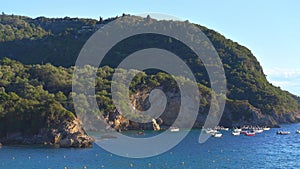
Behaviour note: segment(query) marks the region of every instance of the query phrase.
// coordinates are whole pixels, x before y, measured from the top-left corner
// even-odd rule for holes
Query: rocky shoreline
[[[2,145],[47,145],[64,148],[91,148],[95,140],[87,135],[80,122],[77,118],[74,120],[66,120],[57,126],[50,128],[41,128],[38,133],[33,135],[30,135],[19,132],[9,133],[4,137],[0,138],[0,148]],[[287,116],[282,116],[278,115],[274,112],[273,114],[263,114],[260,109],[253,106],[247,101],[227,101],[222,118],[219,125],[231,128],[233,127],[248,126],[267,126],[272,128],[276,128],[280,127],[279,124],[300,122],[300,117],[299,112],[291,113]],[[162,126],[171,126],[176,118],[177,116],[175,108],[180,104],[179,98],[175,96],[171,100],[170,104],[167,106],[174,108],[169,110],[158,118],[151,121],[153,122],[145,123],[139,123],[131,121],[122,116],[122,114],[117,111],[107,113],[102,120],[104,120],[105,124],[120,132],[128,130],[160,130]],[[193,128],[202,128],[206,120],[209,104],[199,110],[199,113]],[[184,128],[184,126],[178,126]]]
[[[41,145],[49,145],[57,147],[66,148],[87,148],[92,147],[93,143],[94,143],[94,139],[88,136],[82,128],[79,123],[78,119],[76,119],[72,121],[66,121],[62,123],[62,125],[55,129],[48,129],[44,128],[40,129],[39,133],[34,135],[30,135],[19,132],[11,133],[7,134],[6,137],[0,138],[0,142],[5,145]]]

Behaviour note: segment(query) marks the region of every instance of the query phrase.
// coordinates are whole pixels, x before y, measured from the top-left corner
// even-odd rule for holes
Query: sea
[[[104,168],[109,169],[147,169],[151,168],[160,169],[205,169],[209,168],[230,169],[271,168],[300,168],[300,134],[296,134],[295,130],[300,129],[300,124],[290,124],[288,125],[281,125],[282,129],[275,128],[256,135],[252,137],[242,135],[238,136],[231,135],[231,131],[221,131],[224,135],[220,138],[209,138],[205,143],[201,144],[198,141],[201,130],[196,129],[192,130],[183,141],[170,150],[164,153],[154,157],[137,159],[124,157],[119,156],[106,151],[96,144],[91,148],[84,149],[68,148],[57,148],[41,146],[3,146],[0,149],[0,169],[100,169]],[[277,130],[291,131],[291,135],[276,135]],[[145,136],[150,137],[158,134],[151,131],[145,131]],[[134,136],[136,132],[131,131],[125,134]],[[109,142],[114,138],[102,140]]]

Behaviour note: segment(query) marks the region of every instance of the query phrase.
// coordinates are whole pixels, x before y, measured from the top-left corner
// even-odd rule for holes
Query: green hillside
[[[0,105],[0,131],[4,131],[5,126],[14,124],[9,119],[15,116],[20,117],[24,124],[29,125],[26,120],[35,119],[37,112],[37,118],[49,119],[58,118],[74,111],[72,104],[71,82],[73,66],[80,50],[87,39],[100,27],[115,18],[99,21],[91,19],[69,18],[50,18],[40,17],[34,19],[22,16],[0,15],[0,58],[7,58],[1,60],[0,70],[0,85],[2,94]],[[252,106],[259,109],[263,114],[268,116],[277,122],[297,122],[299,111],[298,97],[273,85],[268,82],[261,66],[250,50],[214,31],[200,25],[196,25],[206,34],[216,48],[223,63],[227,80],[227,92],[228,104],[239,104],[238,100],[242,100],[243,105]],[[133,48],[127,49],[125,43],[134,43],[131,39],[120,43],[109,53],[103,61],[96,84],[98,104],[103,114],[114,111],[114,107],[111,101],[110,89],[110,80],[115,68],[121,60],[129,54],[144,48],[156,46],[159,41],[159,47],[166,49],[172,48],[187,64],[192,70],[199,84],[202,93],[208,93],[210,86],[207,73],[203,64],[196,56],[187,49],[180,47],[177,40],[162,36],[150,35],[135,36],[135,43],[140,44]],[[151,71],[146,73],[144,78],[137,78],[133,84],[141,84],[141,79],[149,83],[148,89],[162,86],[168,86],[159,81],[164,79],[171,83],[168,75]],[[236,117],[241,117],[245,112],[239,107]],[[30,125],[37,129],[41,124],[33,121]],[[207,106],[208,96],[206,96],[202,106]],[[48,109],[59,112],[55,117]],[[133,85],[132,92],[138,91]],[[16,130],[21,128],[10,128]],[[231,105],[226,107],[235,107]]]

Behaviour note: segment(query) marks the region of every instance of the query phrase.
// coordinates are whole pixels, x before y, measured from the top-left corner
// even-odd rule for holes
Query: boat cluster
[[[265,131],[270,130],[270,128],[268,127],[250,126],[244,126],[240,128],[233,128],[232,131],[232,135],[234,136],[238,136],[242,134],[246,135],[247,136],[254,136],[256,134],[261,133]],[[207,128],[203,130],[208,134],[210,134],[214,137],[222,137],[222,133],[220,132],[221,130],[228,131],[229,131],[229,128],[227,128],[218,126],[214,128]],[[299,132],[300,134],[300,131]]]
[[[217,126],[213,128],[207,128],[203,130],[208,134],[210,134],[214,137],[219,137],[217,138],[222,137],[222,133],[220,132],[221,130],[228,131],[229,131],[229,128],[226,128],[222,126]]]
[[[240,128],[234,128],[232,132],[232,135],[236,136],[240,136],[238,135],[243,134],[247,136],[255,136],[255,134],[258,134],[263,132],[266,131],[270,130],[270,128],[268,127],[251,126],[250,126],[244,126]]]

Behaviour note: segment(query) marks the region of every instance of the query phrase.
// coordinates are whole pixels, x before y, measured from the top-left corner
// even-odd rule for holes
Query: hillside
[[[41,17],[34,19],[22,16],[0,15],[0,58],[6,58],[1,60],[0,85],[2,94],[0,124],[0,131],[4,136],[7,126],[14,131],[23,128],[23,124],[34,129],[40,128],[42,124],[34,122],[37,118],[54,117],[47,110],[53,106],[59,110],[58,117],[68,114],[71,118],[75,111],[72,107],[72,95],[77,94],[71,92],[73,66],[80,50],[84,43],[97,29],[115,18],[99,21],[91,19],[69,18],[49,18]],[[196,25],[206,34],[216,48],[223,63],[227,80],[227,102],[221,124],[228,126],[234,126],[248,124],[271,125],[273,126],[280,123],[299,122],[299,108],[298,97],[273,85],[268,82],[261,66],[250,50],[214,31],[200,25]],[[202,62],[186,49],[179,47],[179,43],[173,38],[171,44],[168,37],[150,37],[154,35],[143,35],[135,39],[135,43],[144,42],[143,45],[138,45],[134,48],[127,49],[125,45],[121,43],[115,46],[115,50],[107,55],[100,69],[96,84],[97,91],[96,96],[102,115],[95,115],[101,118],[106,117],[111,121],[115,121],[116,115],[115,108],[111,101],[110,82],[114,69],[123,58],[132,52],[155,45],[160,41],[160,48],[167,48],[177,49],[176,53],[183,59],[192,70],[197,80],[202,98],[198,119],[194,127],[201,127],[205,119],[209,105],[210,86],[207,74]],[[146,99],[151,89],[162,88],[173,96],[170,107],[178,107],[178,96],[166,86],[173,84],[171,79],[167,74],[155,72],[146,72],[133,82],[132,94]],[[176,110],[171,110],[161,115],[162,124],[170,125],[176,114],[171,113]],[[12,117],[21,112],[25,115],[19,127],[13,126],[14,122],[9,123]],[[138,125],[121,117],[123,125],[113,127],[122,127],[126,130]],[[89,106],[86,102],[87,96],[82,95],[82,111],[88,111]],[[144,99],[137,101],[133,98],[132,102],[137,102],[136,106],[143,108],[147,107]],[[18,104],[7,104],[11,102],[15,103],[19,99],[23,100]],[[125,43],[133,43],[129,38]],[[27,123],[26,118],[31,122],[31,126]],[[87,67],[81,71],[92,69]],[[29,132],[36,133],[37,129]],[[147,82],[148,86],[142,86]]]

